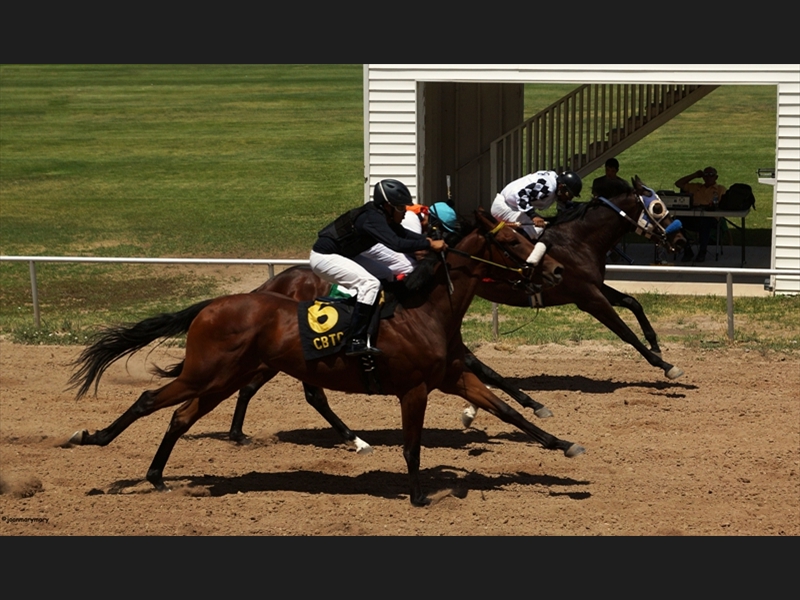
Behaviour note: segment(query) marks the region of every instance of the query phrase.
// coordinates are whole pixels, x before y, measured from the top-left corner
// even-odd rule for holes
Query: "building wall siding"
[[[777,85],[776,181],[773,199],[774,230],[771,268],[800,268],[800,117],[800,64],[773,64],[759,65],[721,64],[675,65],[617,64],[395,64],[388,65],[364,64],[365,145],[365,201],[369,199],[373,185],[382,178],[391,177],[402,178],[416,200],[418,184],[418,82],[505,83],[657,83],[739,85]],[[775,292],[798,293],[800,282],[777,277]]]

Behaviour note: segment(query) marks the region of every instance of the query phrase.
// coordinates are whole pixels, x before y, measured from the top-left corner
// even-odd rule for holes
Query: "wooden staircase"
[[[509,182],[525,174],[539,170],[572,170],[584,177],[605,163],[605,159],[617,155],[716,89],[715,85],[647,84],[589,84],[583,85],[491,143],[490,150],[492,189],[500,190]]]

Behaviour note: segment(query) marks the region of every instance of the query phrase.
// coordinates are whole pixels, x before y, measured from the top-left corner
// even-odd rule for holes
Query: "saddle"
[[[321,359],[339,353],[345,348],[356,298],[337,292],[335,285],[327,296],[318,297],[312,301],[303,301],[298,304],[298,320],[302,349],[306,361]],[[379,321],[393,316],[398,300],[396,294],[382,288],[379,299],[379,306],[374,315],[370,328],[370,338],[377,341]],[[360,362],[364,386],[368,394],[382,394],[381,386],[378,380],[373,357],[363,355]],[[394,281],[388,288],[398,284]]]

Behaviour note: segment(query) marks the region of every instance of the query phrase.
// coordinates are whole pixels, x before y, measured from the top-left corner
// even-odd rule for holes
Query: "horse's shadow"
[[[509,385],[529,392],[574,391],[579,391],[583,393],[604,394],[611,394],[621,389],[638,387],[660,391],[671,390],[694,390],[698,389],[697,385],[680,383],[673,381],[616,381],[609,379],[594,379],[579,375],[553,376],[546,374],[521,378],[508,377],[504,378]],[[670,393],[669,397],[684,397],[678,393]]]
[[[364,495],[387,499],[408,498],[408,474],[403,472],[372,471],[355,476],[340,475],[315,471],[297,470],[299,471],[270,473],[252,472],[232,477],[204,475],[200,476],[168,477],[164,480],[167,485],[179,481],[182,486],[202,488],[212,497],[217,497],[247,493],[270,492],[289,492],[338,495]],[[510,485],[546,488],[551,496],[566,496],[576,500],[581,500],[591,497],[590,492],[576,490],[582,486],[587,486],[591,482],[545,475],[540,475],[518,472],[512,474],[488,475],[451,466],[438,466],[428,469],[421,469],[421,475],[432,496],[446,489],[448,495],[464,499],[469,492],[496,491]],[[142,480],[121,480],[111,484],[107,494],[121,494],[142,484]],[[151,493],[161,493],[152,488]]]
[[[531,439],[522,432],[516,431],[490,436],[480,429],[459,429],[425,428],[422,435],[422,447],[449,449],[468,449],[473,456],[489,450],[485,448],[476,448],[472,446],[489,446],[497,444],[504,440],[516,442],[533,443]],[[343,446],[344,441],[333,429],[313,429],[303,428],[276,432],[274,436],[279,442],[305,446],[311,446],[330,449]],[[392,446],[403,447],[402,429],[388,429],[359,430],[358,434],[372,446]],[[224,432],[205,432],[194,434],[184,434],[183,439],[187,440],[210,439],[229,441],[228,434]],[[258,443],[258,438],[249,437],[245,443]]]

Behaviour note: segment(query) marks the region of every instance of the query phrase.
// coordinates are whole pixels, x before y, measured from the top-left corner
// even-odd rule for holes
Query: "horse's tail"
[[[80,398],[89,391],[93,383],[96,394],[101,376],[110,365],[122,357],[135,353],[157,339],[173,337],[187,332],[194,318],[213,300],[206,300],[174,313],[164,313],[144,320],[132,325],[120,325],[107,328],[98,333],[94,342],[82,351],[78,359],[71,364],[80,368],[69,378],[68,389],[78,388],[76,397]]]
[[[176,378],[181,374],[185,361],[183,360],[170,366],[165,369],[155,366],[151,367],[151,372],[156,375],[163,378]]]

